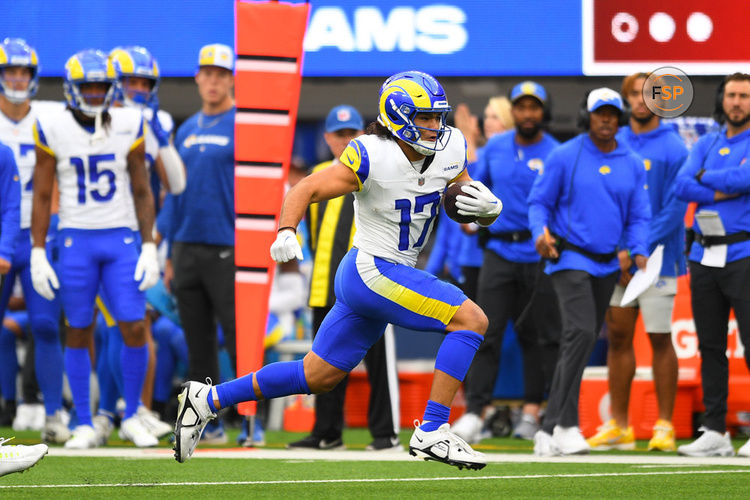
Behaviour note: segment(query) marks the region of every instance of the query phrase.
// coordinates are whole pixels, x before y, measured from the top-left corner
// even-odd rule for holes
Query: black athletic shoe
[[[383,437],[375,438],[372,443],[366,446],[365,450],[370,451],[403,451],[404,448],[397,437],[393,436],[394,437]]]
[[[342,439],[338,438],[334,440],[329,440],[318,438],[312,435],[310,435],[298,441],[287,444],[287,449],[306,449],[329,450],[338,450],[345,449]]]

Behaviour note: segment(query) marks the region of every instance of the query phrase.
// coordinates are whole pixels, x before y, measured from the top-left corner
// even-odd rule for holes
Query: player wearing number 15
[[[34,129],[37,159],[33,178],[31,275],[34,287],[40,295],[51,301],[58,287],[68,324],[66,339],[65,367],[71,387],[79,424],[65,447],[86,448],[95,446],[89,403],[89,377],[91,369],[88,347],[91,341],[90,326],[94,317],[94,302],[100,287],[123,335],[125,345],[121,357],[126,407],[122,428],[132,435],[143,431],[135,417],[147,364],[144,324],[145,306],[144,290],[157,282],[159,273],[152,233],[154,206],[145,168],[144,137],[145,127],[141,111],[127,108],[110,109],[116,75],[114,67],[102,51],[85,50],[71,57],[65,65],[64,88],[68,108],[38,116]],[[50,217],[50,206],[55,176],[60,190],[59,279],[47,260],[44,244]],[[138,228],[142,241],[140,257],[133,231]]]
[[[279,263],[302,257],[295,230],[309,204],[335,198],[354,191],[356,231],[353,246],[339,265],[335,280],[336,302],[320,326],[311,350],[303,360],[267,365],[257,372],[213,388],[197,382],[189,382],[180,396],[175,447],[177,461],[189,459],[202,428],[220,408],[248,400],[267,399],[298,393],[320,393],[330,391],[360,362],[369,348],[381,337],[388,322],[423,331],[436,331],[446,334],[436,360],[433,384],[422,423],[416,427],[409,446],[412,455],[457,466],[480,469],[486,464],[485,458],[449,431],[449,408],[488,326],[483,311],[457,288],[413,267],[426,242],[444,190],[451,181],[472,181],[466,171],[466,145],[462,134],[444,123],[450,108],[441,85],[433,77],[414,70],[391,76],[380,89],[378,122],[370,125],[366,134],[351,141],[337,163],[300,181],[285,197],[279,221],[281,227],[270,254]],[[492,224],[503,206],[480,182],[462,188],[474,196],[457,196],[462,214],[478,217],[479,224]]]

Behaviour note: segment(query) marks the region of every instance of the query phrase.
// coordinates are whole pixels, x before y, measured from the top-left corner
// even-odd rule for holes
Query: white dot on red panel
[[[692,40],[696,42],[704,42],[710,38],[713,30],[713,24],[711,18],[707,15],[701,12],[694,12],[688,17],[687,24],[687,33]]]
[[[662,12],[657,12],[650,17],[649,24],[649,32],[652,38],[656,41],[662,43],[668,42],[674,35],[676,26],[673,18],[669,14]]]
[[[638,35],[639,25],[637,19],[631,14],[624,12],[620,12],[614,15],[611,22],[611,32],[613,36],[617,41],[625,43],[631,42]]]

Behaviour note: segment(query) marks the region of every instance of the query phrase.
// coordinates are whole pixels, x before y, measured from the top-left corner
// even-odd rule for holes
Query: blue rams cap
[[[612,106],[622,113],[624,109],[622,98],[619,93],[609,88],[604,87],[593,90],[589,93],[587,100],[587,111],[592,112],[601,107],[607,105]]]
[[[546,106],[548,97],[545,88],[536,82],[530,81],[523,81],[512,88],[510,95],[510,99],[513,104],[519,99],[525,96],[530,96],[536,98],[544,106]]]
[[[364,128],[364,122],[359,112],[353,107],[349,105],[340,105],[333,108],[329,113],[325,122],[325,132],[333,132],[344,129],[363,130]]]

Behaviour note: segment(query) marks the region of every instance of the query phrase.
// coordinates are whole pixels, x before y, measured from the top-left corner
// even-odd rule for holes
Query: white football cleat
[[[133,442],[139,448],[158,446],[158,439],[150,433],[142,423],[141,419],[136,415],[134,415],[129,418],[121,421],[120,426],[119,435],[120,439]]]
[[[483,425],[483,421],[477,414],[466,412],[451,426],[451,432],[467,442],[473,444],[478,443],[481,439],[481,433]]]
[[[416,421],[414,431],[409,444],[409,454],[416,457],[445,463],[462,469],[465,467],[469,469],[479,470],[486,466],[486,459],[484,454],[475,451],[462,439],[450,431],[450,426],[447,422],[434,431],[423,431],[418,421]]]
[[[137,411],[137,415],[143,425],[149,433],[158,438],[162,438],[173,432],[173,427],[169,424],[160,420],[158,414],[150,410],[144,406],[140,406]]]
[[[97,447],[96,431],[93,426],[85,425],[79,425],[73,430],[72,437],[66,441],[64,447],[68,449],[88,449]]]
[[[176,460],[181,463],[187,461],[192,455],[201,437],[202,432],[208,422],[218,416],[208,407],[207,396],[211,389],[211,379],[207,378],[208,385],[191,380],[182,385],[183,389],[178,398],[179,403],[174,433],[175,434],[174,455]]]
[[[106,415],[98,414],[92,418],[93,425],[96,432],[97,445],[102,446],[106,444],[114,428],[114,424],[110,418]]]
[[[26,430],[39,431],[43,429],[45,418],[44,406],[40,404],[29,404],[23,403],[17,406],[15,418],[12,423],[12,427],[14,431],[22,431]],[[41,411],[41,419],[40,416],[40,409]]]
[[[68,427],[68,425],[70,418],[66,411],[60,408],[53,416],[46,416],[44,427],[42,430],[41,437],[44,442],[59,444],[65,444],[71,437],[71,433]]]
[[[750,440],[748,440],[744,445],[737,450],[737,455],[740,456],[746,457],[750,457]]]
[[[734,456],[735,452],[728,431],[723,434],[716,431],[705,428],[703,434],[692,443],[679,446],[677,449],[678,454],[693,457],[730,456]]]
[[[558,456],[561,454],[560,450],[552,435],[540,429],[534,435],[533,439],[534,445],[533,449],[534,455],[543,457]]]
[[[19,445],[3,445],[11,439],[0,438],[0,476],[16,472],[22,472],[30,468],[40,461],[48,453],[48,447],[44,444],[40,444],[31,446]]]
[[[572,427],[562,427],[558,425],[553,430],[553,438],[562,455],[571,455],[588,454],[590,451],[590,446],[581,433],[580,428],[576,426]]]

